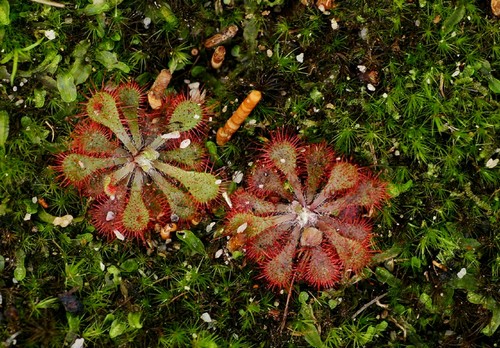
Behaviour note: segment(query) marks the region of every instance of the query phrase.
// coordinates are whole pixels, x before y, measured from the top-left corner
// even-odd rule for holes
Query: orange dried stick
[[[234,133],[238,130],[240,126],[259,102],[262,96],[261,92],[257,90],[253,90],[249,94],[238,108],[228,120],[225,125],[218,130],[216,137],[216,141],[219,146],[221,146],[228,142]]]

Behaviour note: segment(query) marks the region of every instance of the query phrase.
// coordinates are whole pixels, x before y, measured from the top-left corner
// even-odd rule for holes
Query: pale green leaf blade
[[[57,79],[57,87],[61,95],[62,101],[69,103],[75,101],[77,97],[77,93],[76,86],[74,82],[74,78],[70,72],[66,72],[58,74]]]
[[[6,141],[9,133],[9,117],[8,113],[4,110],[0,110],[0,147],[4,147]]]

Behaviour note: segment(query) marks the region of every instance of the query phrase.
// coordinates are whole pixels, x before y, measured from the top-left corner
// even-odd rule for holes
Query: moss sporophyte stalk
[[[75,185],[84,195],[94,198],[90,213],[92,222],[101,233],[111,238],[117,237],[121,239],[128,237],[144,239],[144,234],[155,224],[188,221],[195,218],[208,204],[219,196],[221,180],[207,170],[205,151],[201,142],[206,134],[205,121],[209,112],[204,100],[204,95],[198,91],[188,96],[181,94],[172,94],[165,97],[157,110],[146,110],[145,95],[136,83],[127,83],[114,88],[107,87],[92,94],[85,104],[85,115],[73,132],[68,151],[59,155],[57,169],[66,183]]]
[[[227,220],[226,232],[229,237],[229,250],[243,249],[248,257],[260,266],[263,278],[273,287],[289,289],[295,282],[302,281],[319,288],[330,287],[366,266],[371,258],[371,228],[369,221],[373,208],[378,206],[387,198],[386,185],[367,171],[335,156],[333,151],[323,143],[311,145],[302,144],[298,138],[278,132],[274,133],[247,179],[247,188],[236,191],[231,198],[232,209]]]

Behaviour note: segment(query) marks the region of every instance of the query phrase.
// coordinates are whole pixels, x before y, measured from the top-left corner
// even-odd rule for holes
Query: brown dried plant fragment
[[[171,80],[172,76],[171,72],[167,69],[163,69],[157,77],[150,90],[149,90],[147,95],[149,104],[151,108],[155,110],[160,108],[162,104],[162,100],[164,96],[166,90]]]

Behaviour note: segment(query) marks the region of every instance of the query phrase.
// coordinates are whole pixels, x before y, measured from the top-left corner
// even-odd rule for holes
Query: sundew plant
[[[229,1],[35,0],[0,2],[0,345],[30,347],[148,346],[155,347],[359,347],[382,346],[407,347],[496,346],[500,323],[500,238],[497,232],[500,218],[500,45],[496,0],[447,1],[443,0],[320,1],[264,0]],[[171,83],[158,94],[154,109],[144,97],[163,70],[171,71]],[[247,106],[239,107],[254,91],[262,92]],[[232,131],[218,142],[217,131]]]
[[[167,221],[175,223],[196,218],[202,213],[202,207],[218,197],[221,180],[211,174],[198,171],[206,169],[203,146],[198,139],[203,136],[202,128],[208,114],[202,93],[198,90],[193,91],[192,96],[172,95],[164,98],[163,103],[157,110],[148,112],[142,109],[144,96],[139,87],[132,82],[113,89],[108,88],[94,93],[86,103],[85,118],[73,134],[69,152],[61,154],[57,168],[67,182],[77,186],[83,193],[97,200],[91,210],[92,221],[101,233],[122,239],[126,236],[144,239],[144,233],[155,224],[163,224]]]

